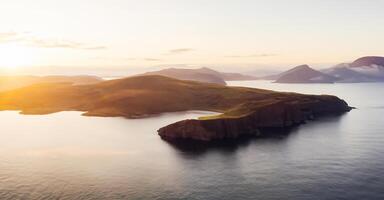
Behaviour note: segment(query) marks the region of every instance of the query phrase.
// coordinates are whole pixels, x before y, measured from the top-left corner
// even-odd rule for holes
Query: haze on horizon
[[[304,63],[322,66],[351,61],[364,55],[384,55],[384,43],[381,38],[384,33],[384,15],[382,11],[384,1],[378,0],[365,1],[359,0],[344,0],[334,1],[328,0],[316,1],[294,0],[290,1],[278,0],[242,0],[238,1],[200,0],[188,1],[166,0],[161,1],[155,0],[71,0],[61,1],[39,0],[32,1],[18,0],[2,0],[0,4],[0,70],[24,70],[34,66],[64,66],[72,69],[79,67],[112,69],[122,67],[128,68],[184,64],[195,65],[230,66],[261,66],[290,67]]]

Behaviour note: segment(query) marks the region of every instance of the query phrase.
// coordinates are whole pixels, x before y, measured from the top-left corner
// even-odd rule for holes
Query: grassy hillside
[[[327,98],[337,98],[330,96],[318,96],[276,92],[267,90],[255,89],[240,87],[229,87],[212,84],[178,80],[161,76],[140,76],[128,78],[106,81],[89,85],[75,85],[60,83],[48,83],[38,84],[10,91],[0,93],[0,110],[20,110],[25,114],[43,114],[71,110],[84,111],[85,115],[100,116],[121,116],[129,118],[145,117],[145,116],[167,112],[194,110],[198,110],[213,111],[223,113],[219,118],[234,118],[243,116],[254,112],[263,107],[280,102],[290,102],[321,101]]]

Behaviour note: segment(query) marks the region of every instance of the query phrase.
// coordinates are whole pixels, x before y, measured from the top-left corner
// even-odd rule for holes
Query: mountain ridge
[[[316,70],[305,64],[304,65],[300,65],[293,68],[277,75],[277,77],[275,81],[275,83],[333,83],[338,79],[336,78]]]
[[[141,74],[139,74],[139,76],[144,75],[160,75],[178,79],[183,80],[189,80],[203,82],[212,83],[216,83],[222,85],[226,85],[225,81],[242,80],[254,80],[257,78],[255,77],[238,73],[232,73],[220,72],[206,67],[202,67],[200,68],[195,69],[179,68],[168,68],[157,71],[148,72]]]
[[[366,56],[357,59],[351,63],[342,63],[330,68],[323,70],[323,72],[328,74],[339,78],[341,80],[338,82],[351,82],[355,83],[360,82],[384,82],[384,57],[376,56]]]

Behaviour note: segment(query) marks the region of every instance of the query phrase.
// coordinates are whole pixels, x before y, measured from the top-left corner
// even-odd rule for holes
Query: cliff
[[[261,128],[267,127],[287,127],[300,123],[309,118],[324,114],[333,114],[349,111],[349,107],[345,102],[334,96],[302,95],[304,94],[278,92],[253,88],[237,87],[230,87],[213,84],[179,80],[161,76],[138,76],[135,77],[113,80],[87,85],[77,85],[62,83],[44,83],[0,93],[0,110],[19,110],[24,114],[45,114],[63,111],[83,111],[86,116],[119,116],[129,118],[140,118],[167,112],[195,110],[211,111],[223,113],[219,115],[206,117],[199,120],[187,120],[170,125],[159,130],[159,135],[165,139],[183,138],[208,141],[223,138],[232,138],[248,134],[261,134]]]
[[[324,115],[333,114],[339,114],[350,111],[352,109],[342,100],[333,96],[308,96],[308,97],[288,99],[279,100],[260,107],[256,107],[253,112],[247,115],[239,117],[226,117],[213,119],[199,120],[185,120],[169,125],[158,130],[158,134],[164,139],[170,141],[181,140],[213,141],[213,140],[237,138],[245,135],[260,136],[267,136],[268,132],[263,130],[274,128],[287,128],[304,123],[308,120],[311,120]],[[252,109],[253,105],[252,104],[259,104],[254,101],[251,105],[245,105],[248,109]]]

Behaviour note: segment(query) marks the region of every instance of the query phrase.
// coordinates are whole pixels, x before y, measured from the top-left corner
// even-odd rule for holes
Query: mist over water
[[[292,130],[289,134],[274,138],[252,139],[226,145],[203,148],[197,151],[181,149],[160,139],[156,132],[158,128],[180,120],[210,114],[205,112],[187,112],[168,114],[150,118],[130,120],[119,118],[82,117],[79,112],[65,112],[48,115],[32,116],[19,115],[15,112],[0,112],[0,199],[199,199],[216,199],[220,200],[247,199],[384,199],[384,181],[384,137],[383,132],[384,98],[381,94],[383,83],[335,84],[275,84],[264,81],[243,81],[241,82],[229,82],[229,85],[244,86],[312,94],[334,94],[345,100],[357,109],[338,117],[326,117],[303,125]]]

